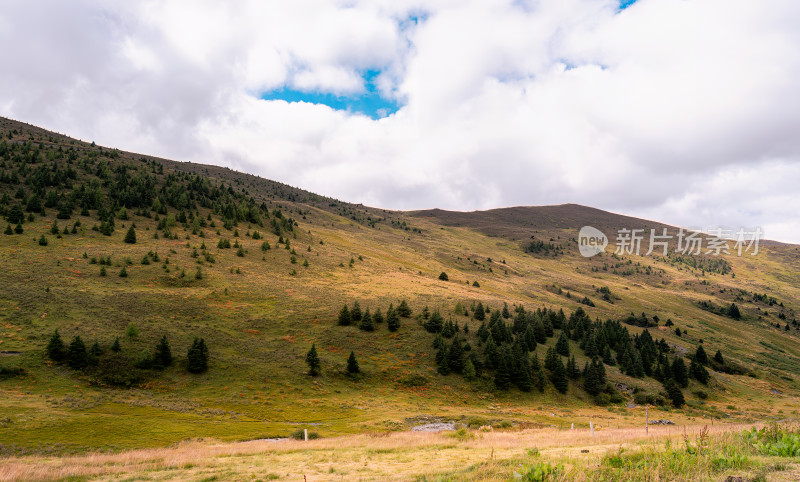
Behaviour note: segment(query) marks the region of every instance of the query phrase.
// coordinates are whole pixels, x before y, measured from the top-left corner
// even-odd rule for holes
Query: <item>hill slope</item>
[[[475,417],[475,423],[507,421],[561,426],[599,416],[619,425],[639,424],[634,402],[661,403],[654,417],[681,420],[710,416],[734,419],[769,419],[796,415],[800,361],[796,313],[800,305],[800,264],[797,245],[768,245],[755,257],[600,256],[588,259],[577,255],[575,228],[588,224],[604,229],[661,225],[574,205],[496,210],[479,213],[395,212],[349,204],[223,168],[169,161],[92,145],[9,120],[0,120],[0,213],[11,234],[0,234],[0,367],[4,368],[0,389],[0,452],[56,451],[164,445],[190,437],[215,437],[232,440],[285,435],[302,426],[326,434],[405,428],[426,417],[453,419]],[[575,374],[561,394],[554,367],[542,368],[543,390],[522,391],[521,372],[539,384],[533,366],[520,372],[520,351],[543,363],[562,333],[579,370],[597,350],[609,383],[597,396],[584,390],[588,376]],[[708,383],[691,378],[681,392],[688,404],[675,413],[661,382],[664,367],[681,357],[687,366],[701,341],[710,359],[719,349],[725,363],[707,362]],[[337,323],[343,305],[384,314],[404,299],[412,310],[394,333],[379,321],[372,332]],[[48,357],[45,350],[56,328],[67,346],[79,335],[87,347],[98,341],[97,363],[77,370]],[[447,357],[457,337],[463,350],[444,371],[433,344],[438,330],[422,313],[437,313],[460,328],[455,338],[443,337]],[[203,338],[209,349],[209,370],[198,375],[187,372],[187,352],[195,338]],[[167,368],[153,367],[154,348],[166,335],[176,362]],[[323,366],[320,377],[306,376],[305,354],[314,343]],[[473,361],[479,372],[473,381],[447,370]],[[357,356],[362,374],[350,377],[344,369],[351,350]],[[494,366],[486,352],[489,331],[500,355]],[[526,254],[531,235],[548,246]],[[504,365],[507,358],[511,386],[502,390]],[[725,315],[732,303],[741,311],[738,319]],[[132,226],[137,242],[124,241]],[[110,350],[119,337],[120,353]]]

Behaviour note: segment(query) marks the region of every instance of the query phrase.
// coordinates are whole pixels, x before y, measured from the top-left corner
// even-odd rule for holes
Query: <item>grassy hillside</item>
[[[590,419],[607,427],[641,424],[641,410],[634,408],[635,391],[657,396],[664,390],[656,378],[624,375],[616,364],[604,368],[621,401],[603,406],[583,390],[584,379],[571,380],[565,395],[547,381],[544,391],[496,390],[493,369],[473,381],[437,372],[433,335],[422,328],[424,306],[470,330],[458,336],[481,356],[484,343],[478,338],[477,302],[494,312],[523,306],[529,315],[541,307],[570,314],[582,308],[591,320],[626,321],[631,314],[660,320],[647,331],[670,346],[667,359],[693,354],[701,339],[710,358],[719,349],[735,373],[713,371],[707,386],[693,379],[682,392],[688,404],[678,411],[666,404],[652,409],[649,416],[682,422],[711,417],[734,420],[764,420],[797,417],[800,365],[796,313],[800,306],[800,248],[792,245],[764,244],[758,257],[725,256],[725,269],[708,261],[699,269],[676,257],[579,257],[575,242],[576,226],[627,227],[631,219],[577,206],[460,214],[395,212],[349,204],[222,168],[163,160],[92,145],[9,120],[0,120],[0,214],[6,219],[21,209],[25,222],[7,223],[13,234],[0,234],[0,366],[5,369],[0,385],[0,453],[55,452],[163,446],[186,438],[209,437],[232,441],[285,435],[304,427],[325,437],[340,434],[403,429],[427,419],[452,419],[498,425],[586,426]],[[131,389],[111,385],[93,371],[79,372],[47,358],[45,349],[56,328],[67,345],[77,335],[89,346],[96,340],[108,357],[113,341],[119,336],[122,356],[134,363],[151,354],[159,338],[168,337],[176,362],[165,370],[144,369]],[[385,312],[405,299],[413,312],[393,334],[383,322],[372,333],[336,323],[343,304]],[[210,353],[209,370],[199,375],[186,372],[187,351],[196,337],[204,338]],[[306,376],[305,355],[314,343],[323,364],[320,377]],[[559,249],[525,253],[531,235]],[[363,374],[349,377],[344,367],[351,351],[355,352]],[[578,338],[568,341],[580,369],[588,360]],[[540,361],[561,335],[559,329],[534,351]],[[733,303],[742,311],[739,320],[714,312]],[[135,224],[136,243],[125,243],[126,234]],[[622,323],[633,336],[645,328]]]

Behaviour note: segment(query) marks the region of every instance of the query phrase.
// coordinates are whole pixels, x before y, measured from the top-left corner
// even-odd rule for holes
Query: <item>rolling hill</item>
[[[193,437],[239,440],[285,436],[304,427],[325,437],[340,434],[399,430],[431,420],[460,420],[501,426],[586,424],[591,419],[622,427],[641,423],[637,405],[652,404],[651,417],[683,422],[706,418],[737,421],[786,419],[797,416],[800,362],[796,314],[800,307],[800,246],[765,242],[757,256],[644,256],[604,254],[587,259],[577,254],[577,229],[588,224],[612,233],[621,228],[662,228],[666,225],[575,205],[509,208],[469,213],[435,210],[400,212],[352,204],[221,167],[167,160],[90,144],[9,119],[0,120],[0,212],[6,232],[0,236],[0,454],[57,453],[163,446]],[[692,376],[677,388],[686,403],[676,409],[669,388],[677,358],[689,368],[700,344],[710,360],[696,360],[710,377]],[[89,353],[84,364],[52,356],[47,349],[57,329],[66,351],[78,336]],[[343,306],[351,315],[356,301],[361,312],[382,313],[384,320],[360,329],[360,320],[341,326]],[[208,370],[190,373],[189,350],[201,337],[208,348]],[[606,375],[596,394],[586,386],[594,354]],[[306,355],[313,344],[321,361],[321,375],[307,376]],[[159,366],[156,347],[165,336],[174,362]],[[577,371],[561,382],[552,363],[565,365],[574,359]],[[351,376],[345,368],[353,351],[362,373]],[[391,332],[386,319],[391,311],[398,314],[399,328]],[[546,355],[560,343],[571,356]],[[476,370],[475,377],[460,374],[468,360]],[[396,312],[404,300],[411,313]],[[485,353],[491,343],[499,354]]]

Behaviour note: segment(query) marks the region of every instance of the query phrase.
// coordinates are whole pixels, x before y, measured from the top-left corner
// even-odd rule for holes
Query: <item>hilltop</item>
[[[161,446],[197,436],[239,440],[286,435],[305,427],[326,436],[355,432],[400,430],[430,420],[461,420],[466,423],[505,426],[585,424],[591,418],[624,427],[641,422],[637,405],[652,404],[651,417],[686,421],[711,417],[733,421],[784,419],[797,416],[799,360],[797,312],[800,308],[800,246],[764,243],[758,256],[579,256],[575,239],[579,227],[589,224],[611,234],[621,228],[661,228],[667,225],[576,205],[510,208],[468,213],[436,210],[401,212],[352,204],[221,167],[161,159],[84,142],[4,118],[0,122],[0,213],[6,233],[0,236],[0,363],[0,453],[73,451]],[[75,369],[46,353],[55,329],[67,346],[79,335],[89,350],[96,341],[100,350],[88,366]],[[196,338],[203,338],[209,353],[207,372],[189,373],[187,355]],[[344,305],[351,316],[356,301],[360,313],[381,311],[384,321],[362,330],[358,319],[344,327],[340,323]],[[155,348],[163,336],[168,340],[175,363],[159,367]],[[314,343],[322,365],[321,376],[307,376],[306,354]],[[697,373],[670,385],[676,358]],[[398,312],[399,329],[390,332],[386,318],[404,303],[410,312]],[[357,358],[362,374],[349,376],[345,367],[351,351]],[[587,382],[600,365],[606,376],[600,387]],[[676,410],[671,385],[686,402]],[[692,362],[701,344],[709,360]],[[463,373],[468,360],[475,370],[474,377]]]

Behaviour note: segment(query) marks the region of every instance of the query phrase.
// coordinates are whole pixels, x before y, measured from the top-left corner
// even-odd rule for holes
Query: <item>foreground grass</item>
[[[116,454],[93,454],[71,457],[18,457],[6,459],[0,465],[0,480],[103,480],[123,478],[127,480],[245,480],[300,479],[305,476],[307,480],[579,480],[715,480],[728,475],[766,480],[764,476],[796,476],[794,463],[800,454],[799,435],[795,427],[765,429],[755,434],[742,435],[751,425],[719,425],[712,427],[695,425],[686,427],[651,427],[649,435],[642,428],[598,430],[592,437],[587,430],[532,429],[513,431],[463,431],[443,433],[383,432],[308,441],[282,440],[262,440],[234,443],[223,443],[205,440],[188,441],[168,448],[135,450]]]

